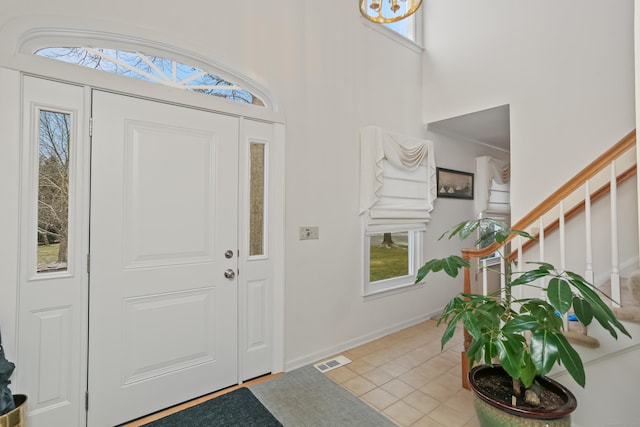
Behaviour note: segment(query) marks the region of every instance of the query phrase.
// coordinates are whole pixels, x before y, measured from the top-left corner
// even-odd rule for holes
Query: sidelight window
[[[69,171],[71,127],[71,117],[69,113],[41,110],[39,116],[38,139],[39,143],[38,170],[37,221],[37,273],[67,270],[68,252],[69,217]]]
[[[265,255],[265,189],[266,143],[251,142],[250,147],[250,151],[249,216],[249,256],[256,256]]]

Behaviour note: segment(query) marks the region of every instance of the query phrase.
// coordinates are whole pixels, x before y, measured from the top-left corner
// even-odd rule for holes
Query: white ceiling
[[[506,151],[510,151],[510,136],[509,105],[505,105],[429,123],[427,129],[436,133],[441,133],[453,137],[459,137],[492,146]]]

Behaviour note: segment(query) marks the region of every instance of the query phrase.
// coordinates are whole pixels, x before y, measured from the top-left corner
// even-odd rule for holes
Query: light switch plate
[[[302,240],[319,239],[319,227],[317,226],[302,226],[300,227],[299,228],[299,239]]]

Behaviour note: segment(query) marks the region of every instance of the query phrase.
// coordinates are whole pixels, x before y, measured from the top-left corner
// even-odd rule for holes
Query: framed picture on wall
[[[472,173],[465,172],[442,168],[437,168],[437,185],[438,189],[437,193],[437,197],[447,198],[464,199],[472,200],[474,195],[474,174]]]

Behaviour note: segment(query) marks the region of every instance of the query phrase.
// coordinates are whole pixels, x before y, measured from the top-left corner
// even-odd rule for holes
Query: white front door
[[[99,91],[94,91],[91,178],[88,393],[89,397],[88,426],[112,426],[238,382],[237,280],[238,198],[238,118]]]

